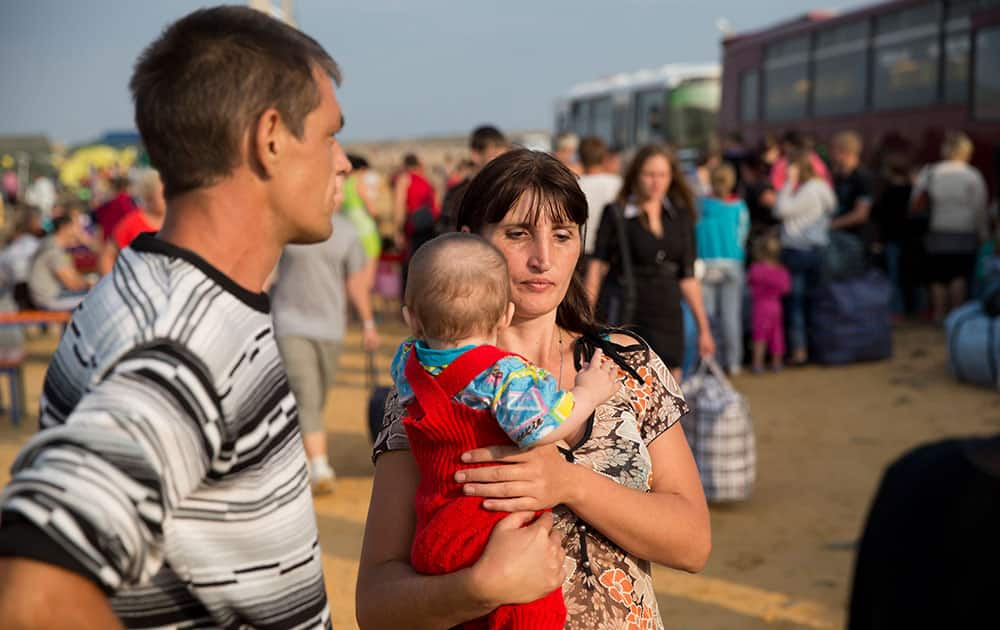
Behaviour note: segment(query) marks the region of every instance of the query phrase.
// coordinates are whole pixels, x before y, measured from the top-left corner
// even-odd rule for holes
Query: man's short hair
[[[352,171],[356,171],[370,168],[370,164],[366,158],[360,155],[354,154],[349,154],[347,156],[352,168]]]
[[[797,130],[793,129],[789,129],[782,134],[781,139],[782,144],[787,144],[795,150],[802,150],[806,148],[807,142],[803,134]]]
[[[833,147],[858,155],[861,154],[863,147],[863,140],[859,133],[849,130],[837,133],[833,138]]]
[[[607,145],[601,138],[594,136],[589,136],[581,140],[578,150],[581,164],[585,168],[598,168],[602,166],[608,154]]]
[[[578,149],[580,141],[578,136],[572,132],[564,132],[557,135],[554,142],[554,146],[556,151],[566,150],[576,152]]]
[[[112,178],[112,186],[115,192],[125,192],[129,190],[130,184],[130,180],[128,176],[123,175],[119,175]]]
[[[63,228],[73,223],[74,217],[72,213],[68,212],[66,214],[58,216],[52,218],[51,223],[51,233],[54,234],[58,233]]]
[[[502,319],[511,300],[510,282],[506,260],[499,250],[480,236],[463,232],[453,232],[436,237],[418,248],[410,260],[404,302],[409,310],[421,324],[421,337],[447,341],[455,341],[472,336],[489,333]]]
[[[198,10],[173,23],[140,54],[129,84],[135,104],[135,120],[153,165],[161,172],[167,198],[216,183],[237,168],[243,158],[245,140],[267,108],[275,108],[290,131],[301,139],[306,116],[320,105],[321,93],[312,73],[317,67],[339,84],[341,76],[337,64],[315,40],[280,21],[250,7],[224,6]]]
[[[508,144],[508,140],[500,130],[494,126],[490,125],[483,125],[474,129],[469,138],[469,148],[480,153],[490,148],[499,147],[506,147]]]
[[[415,168],[421,165],[420,161],[417,155],[412,153],[406,153],[403,158],[403,165],[408,168]]]

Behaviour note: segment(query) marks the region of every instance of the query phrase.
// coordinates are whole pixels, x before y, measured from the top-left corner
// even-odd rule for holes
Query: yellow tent
[[[71,186],[79,184],[82,180],[90,174],[92,169],[101,169],[116,166],[123,171],[128,169],[135,161],[137,157],[137,150],[133,147],[126,147],[120,150],[104,145],[90,145],[76,150],[60,164],[59,169],[60,180],[66,185]]]

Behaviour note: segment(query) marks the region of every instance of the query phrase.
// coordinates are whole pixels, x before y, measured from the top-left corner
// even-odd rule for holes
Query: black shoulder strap
[[[640,383],[644,383],[644,379],[636,371],[624,358],[623,353],[648,350],[648,346],[632,332],[625,329],[609,328],[599,331],[589,331],[584,333],[576,342],[574,346],[574,364],[577,370],[581,369],[583,360],[589,361],[598,347],[609,358],[615,362],[619,367]],[[613,332],[629,336],[636,340],[635,344],[624,346],[611,341],[610,336]]]
[[[634,317],[637,298],[637,290],[632,258],[628,239],[623,206],[616,203],[611,205],[608,209],[611,213],[615,226],[618,244],[621,268],[620,279],[623,292],[623,302],[620,322],[628,323],[633,321]]]

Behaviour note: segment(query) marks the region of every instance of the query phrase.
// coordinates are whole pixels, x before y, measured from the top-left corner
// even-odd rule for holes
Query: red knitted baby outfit
[[[509,513],[487,511],[481,507],[483,499],[464,495],[460,484],[453,481],[457,470],[496,464],[463,464],[460,459],[462,453],[476,448],[513,444],[489,410],[476,410],[454,400],[454,396],[464,389],[474,378],[504,357],[512,355],[493,346],[479,346],[464,353],[434,377],[421,366],[414,350],[409,354],[404,373],[414,393],[414,399],[408,406],[404,424],[413,454],[419,466],[421,477],[415,496],[416,528],[411,554],[411,564],[417,572],[425,574],[445,574],[470,566],[480,557],[494,526]],[[486,617],[463,625],[464,629],[561,629],[565,626],[566,610],[561,588],[529,604],[502,606]]]

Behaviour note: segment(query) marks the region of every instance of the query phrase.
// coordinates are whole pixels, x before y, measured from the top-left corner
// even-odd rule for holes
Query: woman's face
[[[529,222],[532,197],[530,193],[523,195],[501,222],[485,226],[482,235],[502,252],[506,258],[510,274],[513,300],[515,307],[515,319],[530,319],[554,312],[566,296],[581,250],[580,226],[575,223],[557,224],[544,211],[536,223]]]
[[[663,155],[653,155],[646,160],[639,173],[638,184],[638,190],[643,200],[662,199],[666,196],[670,186],[672,174],[669,161]]]

